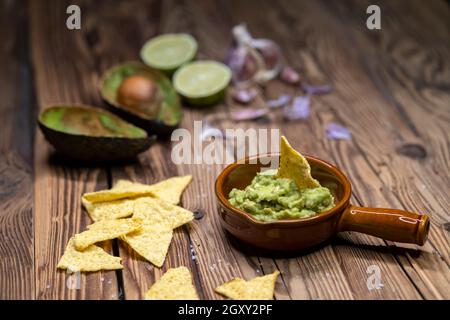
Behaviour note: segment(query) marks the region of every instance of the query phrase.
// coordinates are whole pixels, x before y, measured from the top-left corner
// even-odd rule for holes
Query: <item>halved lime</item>
[[[197,61],[186,64],[176,71],[173,78],[173,84],[176,91],[190,104],[200,106],[214,104],[223,98],[226,89],[231,79],[231,70],[224,64],[214,61]]]
[[[157,69],[166,73],[172,73],[183,64],[190,61],[195,57],[197,50],[197,41],[190,35],[181,33],[179,34],[164,34],[151,39],[145,43],[140,52],[141,59],[149,66],[155,69]]]

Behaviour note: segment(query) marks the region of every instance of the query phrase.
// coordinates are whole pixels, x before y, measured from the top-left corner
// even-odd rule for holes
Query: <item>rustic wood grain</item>
[[[382,29],[370,31],[365,27],[366,9],[370,1],[214,1],[118,1],[48,1],[12,2],[0,4],[0,37],[5,45],[0,52],[2,111],[6,116],[1,118],[0,154],[0,298],[75,299],[141,299],[144,293],[168,268],[184,265],[191,269],[200,298],[223,299],[213,291],[216,286],[234,277],[250,278],[278,270],[282,271],[276,287],[275,299],[450,299],[450,202],[446,186],[450,185],[450,147],[448,131],[450,124],[449,8],[445,1],[430,1],[425,8],[420,1],[381,1]],[[281,45],[287,62],[301,71],[303,81],[314,84],[332,84],[333,94],[312,97],[311,117],[305,121],[285,122],[277,112],[270,119],[238,123],[227,120],[218,121],[220,128],[279,128],[297,149],[335,163],[346,172],[353,185],[353,203],[360,205],[394,207],[431,214],[432,226],[428,243],[422,247],[394,243],[355,233],[341,233],[322,246],[298,255],[273,256],[244,245],[224,232],[219,223],[213,188],[215,179],[224,165],[173,165],[170,156],[172,143],[161,141],[139,157],[136,162],[114,165],[86,166],[57,156],[31,124],[36,113],[51,103],[84,103],[107,107],[98,96],[98,80],[106,69],[116,63],[139,58],[139,50],[144,41],[158,33],[183,31],[193,34],[199,42],[199,58],[222,60],[231,41],[231,27],[245,21],[254,36],[274,39]],[[163,269],[156,268],[136,255],[127,245],[117,240],[103,244],[105,249],[123,258],[125,270],[82,275],[80,291],[66,287],[67,275],[55,269],[69,237],[83,229],[90,221],[80,202],[81,193],[110,187],[118,179],[125,178],[150,184],[172,176],[193,174],[194,180],[181,199],[183,207],[203,213],[204,217],[176,231]],[[226,115],[241,108],[229,96],[223,103],[208,109],[186,108],[182,127],[192,131],[194,120],[204,120],[214,114]],[[324,128],[331,121],[348,126],[352,133],[352,141],[333,141],[326,138]],[[82,7],[82,30],[70,31],[65,28],[66,7],[74,2]],[[276,80],[262,89],[264,98],[273,98],[282,93],[301,94],[300,89]],[[371,264],[380,267],[383,286],[380,290],[369,290],[367,269]],[[29,55],[34,69],[34,84],[30,77],[32,70],[28,65]],[[259,97],[251,106],[258,107],[263,101]],[[29,29],[30,39],[21,36]],[[16,134],[14,127],[26,128]]]
[[[214,196],[214,187],[215,179],[225,165],[203,165],[187,165],[178,166],[180,174],[189,173],[198,178],[197,188],[191,188],[191,197],[187,193],[184,203],[194,210],[200,210],[205,213],[205,217],[193,226],[190,237],[195,245],[201,281],[205,289],[207,298],[212,299],[224,298],[214,292],[214,288],[226,281],[236,277],[241,277],[245,279],[250,279],[264,274],[271,273],[278,268],[271,258],[263,265],[262,258],[253,249],[243,250],[245,246],[233,238],[222,229],[217,212],[217,202]],[[225,7],[226,3],[219,2],[214,5],[206,1],[202,2],[196,2],[186,1],[186,11],[190,13],[190,22],[200,44],[199,57],[203,59],[212,59],[223,61],[231,41],[230,31],[233,26]],[[207,110],[190,110],[186,114],[183,126],[192,132],[194,121],[205,121],[218,114],[226,114],[233,109],[234,103],[228,96],[223,105],[216,106]],[[288,295],[285,283],[279,278],[277,282],[277,299]],[[245,126],[227,121],[223,122],[219,121],[217,125],[223,129],[243,127]],[[193,139],[199,138],[192,134]]]
[[[107,2],[97,3],[86,3],[86,26],[85,33],[97,41],[90,43],[89,51],[97,62],[99,76],[108,68],[125,60],[139,60],[139,50],[145,40],[157,33],[158,26],[157,22],[160,5],[156,2],[137,1],[139,2],[122,2],[112,12]],[[157,268],[134,252],[127,244],[120,241],[114,241],[118,251],[124,262],[124,268],[120,279],[124,294],[122,298],[127,299],[142,299],[143,295],[154,282],[170,267],[186,266],[192,269],[188,235],[182,227],[175,231],[166,262],[162,269]],[[177,174],[176,168],[171,164],[170,155],[170,144],[161,142],[139,157],[136,162],[107,168],[110,173],[110,184],[114,184],[119,179],[127,179],[149,184],[157,182]],[[117,41],[110,41],[110,34],[114,34]],[[201,286],[198,293],[201,294]],[[102,24],[98,23],[101,18]],[[120,25],[116,21],[121,21]],[[118,41],[121,45],[117,46]]]
[[[354,298],[358,299],[379,298],[415,298],[419,296],[406,276],[402,275],[401,269],[389,253],[386,254],[388,262],[383,261],[386,257],[382,257],[377,251],[371,252],[363,249],[343,250],[329,250],[325,247],[323,250],[311,253],[306,257],[299,257],[297,262],[298,266],[290,267],[297,271],[286,274],[286,281],[295,283],[291,286],[295,298]],[[289,32],[295,25],[291,23],[287,24],[282,22],[294,21],[293,17],[286,16],[284,10],[271,10],[267,7],[260,6],[260,10],[272,13],[263,17],[256,15],[251,21],[247,21],[250,27],[254,27],[256,31],[278,40],[287,55],[288,61],[292,61],[293,65],[305,71],[304,76],[308,77],[307,67],[311,63],[300,64],[295,54],[307,54],[307,48],[303,48],[303,43],[309,39],[305,33],[309,25],[317,22],[320,16],[318,11],[311,11],[304,14],[310,19],[302,19],[302,30],[295,30],[299,35],[298,39],[293,40]],[[331,150],[324,145],[323,125],[313,119],[318,116],[313,112],[311,119],[306,122],[284,123],[279,121],[278,125],[282,131],[299,149],[308,154],[313,154],[335,163],[330,156]],[[385,267],[388,271],[383,273],[390,279],[392,274],[399,275],[399,279],[394,279],[394,287],[406,288],[398,293],[388,287],[381,290],[368,290],[366,284],[368,276],[366,272],[367,268],[371,264],[380,265],[382,271]],[[282,93],[301,94],[300,90],[287,87],[280,84],[272,84],[267,87],[266,92],[269,98],[273,98]],[[302,6],[298,6],[293,9],[290,3],[289,12],[305,12],[306,8]],[[288,261],[279,261],[280,264],[293,265]],[[243,10],[238,10],[242,15],[247,16]],[[302,291],[298,290],[298,286],[306,288]],[[329,263],[334,268],[326,268]],[[302,280],[297,276],[300,272],[302,276]],[[309,269],[305,264],[312,265]],[[275,24],[279,28],[272,28]]]
[[[199,294],[203,298],[222,298],[213,292],[215,287],[233,277],[241,275],[239,268],[243,269],[247,277],[256,277],[255,267],[250,267],[246,261],[251,259],[238,252],[238,259],[231,254],[229,244],[222,248],[221,237],[210,244],[210,234],[223,233],[215,217],[210,217],[215,213],[216,203],[210,196],[215,177],[224,166],[182,166],[177,168],[171,164],[170,153],[170,143],[165,142],[154,147],[139,158],[139,162],[122,167],[111,167],[112,184],[120,178],[125,178],[146,183],[153,183],[174,175],[194,174],[194,181],[184,196],[183,206],[194,211],[201,211],[205,213],[204,218],[176,231],[163,269],[155,268],[149,263],[138,257],[127,245],[120,243],[120,251],[127,267],[123,272],[125,299],[141,299],[144,292],[170,267],[187,266],[192,270]],[[142,43],[157,32],[174,32],[188,29],[199,30],[212,30],[206,21],[193,20],[191,15],[186,15],[183,11],[193,13],[202,8],[181,2],[175,10],[172,3],[166,2],[160,7],[155,7],[154,3],[124,3],[118,10],[118,16],[109,15],[110,20],[103,20],[102,28],[98,30],[92,21],[91,32],[95,32],[102,46],[98,46],[96,53],[101,62],[105,59],[113,64],[121,61],[118,57],[126,60],[135,59]],[[206,113],[187,108],[182,126],[191,130],[194,119],[201,120]],[[217,52],[222,55],[228,43],[223,43],[223,48],[214,47],[216,51],[216,57],[210,47],[201,48],[198,56],[221,59]],[[117,48],[112,42],[102,41],[112,33],[125,41],[126,45]],[[131,36],[124,36],[123,28],[116,23],[119,16],[131,29],[137,31]],[[156,17],[160,18],[149,28],[138,28],[139,21],[151,21]],[[143,16],[136,20],[135,12],[139,9],[143,14],[148,13],[148,17]],[[228,35],[229,29],[225,26],[221,31],[220,38]],[[209,39],[204,39],[194,31],[193,34],[206,44]],[[209,219],[213,219],[215,226],[211,231]],[[100,5],[95,12],[101,12],[104,7]],[[208,180],[202,177],[204,172],[208,173]],[[225,107],[219,106],[213,110],[217,111]],[[88,14],[87,21],[91,20]]]
[[[57,156],[44,140],[39,130],[36,135],[34,165],[35,174],[34,185],[34,214],[36,294],[37,299],[118,299],[117,279],[114,271],[81,274],[79,289],[67,285],[67,281],[73,283],[77,280],[55,267],[64,251],[69,238],[83,230],[91,221],[81,205],[81,195],[85,192],[108,187],[106,174],[106,170],[98,166],[86,166]],[[40,111],[50,104],[61,103],[94,103],[99,101],[93,76],[94,63],[86,49],[85,39],[81,38],[82,34],[68,30],[65,26],[67,4],[59,1],[38,2],[32,1],[29,9],[32,52],[32,60],[34,65],[37,100]],[[106,242],[103,249],[110,250],[111,244]]]
[[[0,2],[0,37],[2,44],[0,51],[0,98],[0,126],[1,130],[0,139],[0,300],[7,299],[31,299],[35,297],[34,292],[35,283],[34,268],[33,222],[32,158],[33,142],[32,122],[33,112],[31,100],[33,96],[28,58],[28,50],[27,37],[20,36],[26,32],[27,25],[26,18],[26,8],[23,3]]]
[[[425,172],[427,163],[418,159],[409,159],[396,153],[399,136],[409,132],[405,126],[408,121],[400,117],[398,109],[389,101],[376,97],[384,94],[376,91],[378,87],[370,88],[374,80],[366,77],[365,63],[358,63],[364,58],[358,54],[365,48],[367,57],[371,57],[368,45],[357,47],[362,50],[347,51],[348,47],[356,47],[356,43],[341,41],[353,31],[368,32],[363,28],[353,25],[350,31],[343,27],[348,25],[333,19],[333,14],[338,9],[332,8],[321,25],[316,23],[317,35],[305,36],[306,41],[310,40],[309,45],[313,52],[310,58],[302,61],[302,65],[307,66],[312,61],[314,65],[308,70],[311,74],[310,81],[332,78],[337,92],[329,97],[324,97],[323,101],[329,100],[325,110],[320,110],[321,124],[333,121],[342,122],[351,128],[354,135],[353,144],[356,150],[347,154],[359,154],[363,156],[356,166],[350,164],[357,162],[353,156],[346,161],[345,152],[337,150],[336,154],[344,154],[334,161],[344,168],[351,167],[346,170],[355,186],[355,193],[360,203],[368,205],[401,207],[413,211],[424,212],[423,206],[448,200],[439,190],[432,194],[416,187],[416,181],[423,177],[429,177],[433,173]],[[433,237],[438,229],[431,231],[429,244],[423,248],[422,254],[415,254],[416,258],[410,258],[414,251],[400,251],[397,257],[409,278],[419,278],[401,257],[406,256],[418,263],[423,262],[423,272],[430,274],[422,279],[430,286],[430,279],[434,279],[433,289],[420,291],[423,296],[429,298],[440,298],[448,296],[449,273],[448,265],[442,257],[448,249],[448,243],[443,246],[444,250],[440,254],[433,242]],[[442,212],[441,206],[437,205],[430,211],[433,221],[440,221]],[[430,179],[429,188],[447,184],[435,171],[436,180]],[[421,127],[434,126],[433,118],[422,118]],[[407,114],[415,113],[415,108],[409,102]],[[331,29],[340,31],[339,37],[325,31]],[[420,204],[420,208],[408,207],[408,201]],[[443,105],[437,106],[436,110],[442,110],[445,104],[445,93],[442,97]],[[445,137],[444,132],[435,132],[435,137]],[[338,99],[342,88],[346,98]],[[408,190],[399,197],[396,190]],[[331,50],[333,47],[333,57],[324,53]],[[444,116],[442,127],[449,123]],[[378,57],[369,61],[384,61]],[[342,20],[351,21],[348,16]],[[359,57],[352,57],[356,51]],[[358,174],[364,166],[367,169]],[[386,31],[386,37],[392,33]],[[320,35],[323,40],[317,41]],[[428,144],[423,140],[422,145]],[[436,148],[435,153],[441,150]],[[363,4],[358,8],[362,10]],[[357,19],[360,24],[362,19]],[[349,103],[356,100],[355,104]]]
[[[361,61],[362,69],[369,75],[366,92],[371,92],[371,86],[375,87],[382,98],[363,114],[349,110],[348,105],[344,106],[341,113],[348,117],[358,115],[361,123],[357,130],[369,125],[383,143],[369,148],[370,143],[359,140],[360,134],[356,135],[355,144],[365,154],[374,174],[380,177],[382,184],[380,190],[390,205],[413,211],[430,213],[433,223],[433,228],[427,245],[422,248],[422,253],[411,251],[400,252],[398,256],[399,261],[426,298],[449,298],[450,271],[448,267],[448,250],[449,244],[448,231],[443,227],[449,220],[448,209],[450,205],[449,200],[441,186],[450,184],[449,175],[441,175],[448,168],[448,129],[450,125],[449,116],[449,67],[442,64],[450,55],[450,51],[445,43],[450,37],[445,31],[450,15],[448,9],[443,2],[436,1],[430,10],[420,10],[419,2],[412,2],[407,8],[400,2],[390,2],[382,7],[387,14],[382,32],[377,40],[374,35],[369,36],[366,29],[355,28],[356,18],[343,17],[353,28],[347,43],[357,45],[360,49],[357,60]],[[429,35],[430,29],[418,27],[427,24],[423,17],[429,18],[429,12],[437,9],[448,15],[437,14],[432,23],[436,26],[437,32]],[[367,40],[371,41],[372,48],[369,53]],[[364,3],[359,3],[360,7],[354,5],[353,9],[363,8]],[[340,11],[333,7],[330,11],[335,12]],[[399,75],[408,69],[404,76]],[[392,16],[400,18],[388,19]],[[413,25],[411,19],[416,20]]]

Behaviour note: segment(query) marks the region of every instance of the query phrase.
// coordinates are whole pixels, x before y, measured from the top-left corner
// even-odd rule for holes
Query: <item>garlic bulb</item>
[[[233,73],[233,82],[236,84],[247,84],[253,82],[262,84],[278,76],[282,67],[282,55],[279,46],[271,40],[265,39],[254,39],[248,31],[245,25],[241,24],[233,28],[234,45],[230,50],[226,61]]]

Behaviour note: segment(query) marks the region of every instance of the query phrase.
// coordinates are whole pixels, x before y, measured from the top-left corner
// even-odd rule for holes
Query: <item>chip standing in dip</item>
[[[283,219],[297,219],[310,217],[331,209],[334,205],[334,199],[329,189],[321,186],[314,188],[307,188],[299,190],[293,180],[286,178],[277,178],[275,169],[261,173],[258,173],[249,186],[242,190],[234,188],[229,195],[229,200],[232,205],[252,215],[257,219],[261,221],[271,221]]]
[[[321,186],[319,182],[311,177],[311,170],[307,160],[290,146],[284,136],[281,136],[281,143],[280,168],[277,170],[268,170],[257,174],[249,186],[242,190],[236,189],[232,189],[229,195],[229,200],[230,204],[252,215],[258,220],[267,222],[285,219],[298,219],[311,217],[334,207],[334,199],[332,193],[328,188]]]

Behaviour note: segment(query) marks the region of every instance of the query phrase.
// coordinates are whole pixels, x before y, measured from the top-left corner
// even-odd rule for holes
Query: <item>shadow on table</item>
[[[286,259],[293,258],[308,254],[321,249],[331,243],[328,241],[320,244],[306,249],[295,251],[283,251],[262,249],[249,244],[242,241],[238,239],[234,236],[227,232],[226,231],[226,235],[230,243],[236,250],[241,252],[246,255],[255,256],[266,257],[280,259]]]
[[[395,246],[396,245],[373,245],[356,243],[338,236],[334,236],[328,240],[318,245],[306,249],[295,251],[275,251],[263,249],[253,246],[238,239],[226,231],[226,235],[230,243],[236,250],[241,252],[246,255],[265,257],[279,259],[286,259],[304,256],[314,252],[320,250],[329,245],[335,248],[342,246],[361,249],[382,254],[387,254],[392,255],[403,256],[407,254],[413,258],[417,258],[424,254],[432,254],[430,253],[419,249]]]
[[[111,167],[120,166],[130,165],[134,165],[140,163],[138,158],[129,159],[125,160],[109,161],[90,161],[76,160],[72,158],[68,157],[57,152],[54,151],[49,153],[48,160],[48,164],[52,166],[65,167],[69,169],[94,169]]]
[[[403,244],[399,243],[395,245],[386,244],[384,245],[373,245],[361,243],[357,243],[347,239],[338,236],[334,236],[331,240],[333,247],[346,246],[344,247],[357,248],[382,254],[387,254],[399,256],[404,256],[407,254],[413,258],[418,258],[422,255],[432,254],[431,252],[427,251],[422,247],[422,248],[412,244]]]

